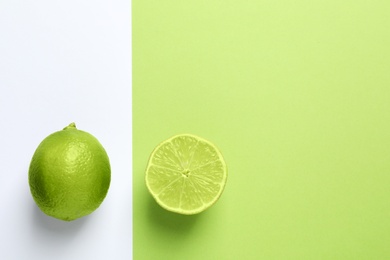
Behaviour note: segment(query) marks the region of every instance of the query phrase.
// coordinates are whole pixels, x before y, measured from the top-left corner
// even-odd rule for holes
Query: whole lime
[[[109,189],[111,177],[111,170],[108,156],[104,148],[95,137],[88,133],[77,129],[74,123],[72,123],[60,131],[54,133],[45,138],[40,144],[36,150],[32,158],[29,169],[29,182],[31,193],[38,207],[46,214],[55,218],[67,221],[71,221],[89,214],[98,208],[104,199]]]

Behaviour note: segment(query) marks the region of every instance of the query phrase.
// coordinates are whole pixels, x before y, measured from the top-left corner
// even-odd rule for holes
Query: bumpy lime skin
[[[95,137],[88,133],[77,129],[73,123],[61,131],[55,132],[44,139],[40,144],[36,150],[31,161],[29,171],[29,182],[31,193],[38,207],[46,214],[55,218],[66,221],[71,221],[87,215],[91,213],[98,208],[106,196],[110,185],[111,177],[111,170],[108,156],[104,148]]]

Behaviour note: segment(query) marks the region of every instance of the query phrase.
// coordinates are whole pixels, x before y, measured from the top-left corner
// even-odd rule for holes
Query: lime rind
[[[71,221],[90,214],[97,209],[106,197],[110,185],[111,177],[111,170],[109,158],[104,148],[94,136],[86,132],[76,129],[73,122],[67,127],[48,136],[41,142],[35,151],[30,163],[28,178],[31,194],[38,207],[47,215],[65,221]]]
[[[172,137],[159,144],[153,151],[150,156],[145,177],[146,185],[149,191],[158,204],[166,210],[185,215],[191,215],[199,213],[214,205],[220,197],[224,190],[227,178],[227,169],[226,164],[222,155],[217,147],[209,141],[197,136],[190,134],[180,134]]]

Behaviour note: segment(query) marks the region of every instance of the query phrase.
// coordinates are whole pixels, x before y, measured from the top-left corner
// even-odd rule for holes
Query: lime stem
[[[76,129],[76,124],[73,122],[71,123],[62,130],[75,129]]]

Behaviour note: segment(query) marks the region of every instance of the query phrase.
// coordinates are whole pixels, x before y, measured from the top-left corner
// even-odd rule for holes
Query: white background
[[[53,0],[0,0],[0,211],[0,260],[18,259],[86,259],[132,259],[132,199],[131,106],[131,0],[69,0],[65,1]],[[38,144],[50,133],[60,130],[71,122],[76,122],[77,127],[94,135],[104,146],[110,158],[112,170],[111,186],[106,198],[100,207],[91,215],[72,222],[64,222],[44,215],[36,206],[30,194],[28,183],[28,169],[31,158]]]

